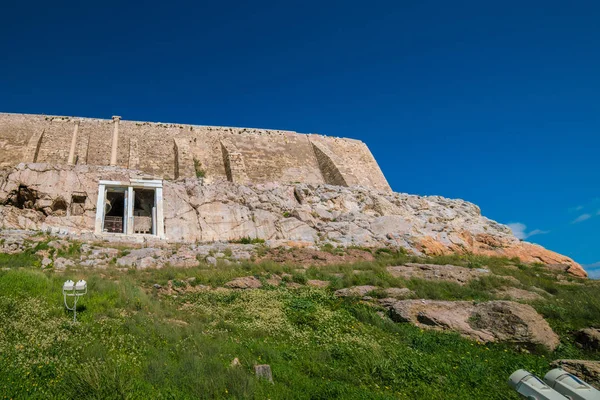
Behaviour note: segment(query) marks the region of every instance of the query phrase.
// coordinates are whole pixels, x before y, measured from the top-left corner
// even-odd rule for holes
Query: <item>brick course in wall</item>
[[[176,179],[196,176],[196,168],[201,169],[206,184],[224,179],[258,183],[269,182],[282,182],[325,183],[344,186],[362,186],[385,191],[391,190],[384,176],[368,148],[363,142],[351,139],[336,138],[313,134],[307,135],[289,131],[241,128],[202,126],[120,120],[117,150],[117,166],[138,170],[167,179]],[[67,164],[75,123],[79,121],[74,157],[75,164],[110,165],[114,123],[111,119],[101,119],[0,113],[0,167],[12,166],[22,162],[43,162],[61,164]]]

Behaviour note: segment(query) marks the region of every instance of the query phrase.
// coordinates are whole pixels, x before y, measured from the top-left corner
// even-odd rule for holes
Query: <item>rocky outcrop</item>
[[[586,276],[585,271],[573,260],[533,244],[522,242],[513,235],[509,228],[482,216],[479,207],[463,200],[452,200],[437,196],[417,196],[399,193],[379,192],[367,188],[324,185],[274,183],[243,185],[223,181],[205,186],[200,178],[163,182],[165,234],[169,241],[202,242],[238,239],[244,237],[260,238],[275,243],[289,242],[311,244],[328,242],[343,246],[401,247],[417,254],[469,253],[520,258],[523,262],[538,262],[554,266],[577,276]],[[0,228],[40,230],[80,234],[93,232],[99,179],[120,181],[145,178],[142,172],[120,168],[84,165],[64,166],[41,164],[21,164],[0,174]],[[74,198],[79,200],[74,208]]]
[[[493,342],[498,341],[515,343],[527,346],[541,345],[553,351],[559,344],[559,338],[552,330],[548,324],[531,306],[507,301],[492,301],[478,304],[468,301],[399,300],[391,299],[383,299],[380,304],[389,309],[392,319],[398,322],[409,322],[423,328],[455,331],[466,337],[485,342]]]
[[[554,368],[561,368],[567,372],[574,375],[599,390],[600,390],[600,361],[580,360],[563,359],[552,362],[551,366]]]

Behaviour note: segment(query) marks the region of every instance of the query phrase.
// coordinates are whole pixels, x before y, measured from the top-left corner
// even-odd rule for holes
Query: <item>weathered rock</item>
[[[272,373],[270,365],[264,364],[262,365],[255,365],[254,367],[256,376],[260,379],[264,379],[273,384],[273,380]]]
[[[57,270],[64,270],[68,267],[74,266],[76,264],[71,260],[60,257],[59,257],[54,260],[54,268]]]
[[[467,283],[471,280],[476,279],[482,276],[488,276],[491,272],[486,269],[474,269],[450,265],[421,264],[413,263],[408,263],[401,266],[393,266],[387,267],[387,271],[394,277],[400,277],[406,279],[416,278],[430,280],[441,280],[453,282],[463,285]]]
[[[236,357],[235,357],[230,364],[231,367],[237,367],[241,366],[241,364],[238,358]]]
[[[246,277],[242,277],[236,278],[224,284],[225,287],[235,289],[254,289],[261,288],[262,284],[259,279],[253,276],[248,276]]]
[[[473,253],[494,256],[518,257],[523,262],[542,262],[557,270],[585,278],[586,273],[579,265],[569,258],[516,238],[508,228],[482,216],[478,207],[463,200],[452,200],[437,196],[426,197],[372,190],[361,187],[344,187],[325,185],[270,183],[247,185],[216,181],[207,186],[199,179],[187,179],[180,181],[163,181],[165,235],[169,240],[187,242],[229,240],[252,237],[273,241],[294,241],[313,246],[316,240],[335,241],[340,244],[376,247],[402,247],[419,254]],[[82,165],[72,165],[18,164],[0,176],[0,228],[50,231],[62,234],[91,235],[94,229],[99,179],[122,181],[145,178],[142,172],[117,167]],[[86,194],[84,203],[70,203],[72,195]],[[131,258],[122,261],[120,266],[132,266],[136,261]],[[183,256],[181,264],[191,266],[191,258]],[[76,215],[64,211],[77,205]],[[18,244],[3,244],[11,252]],[[172,262],[179,264],[176,257]]]
[[[594,328],[587,328],[580,330],[575,333],[575,337],[578,343],[580,343],[584,348],[589,349],[596,350],[600,349],[600,329]]]
[[[500,341],[503,341],[544,346],[553,351],[559,345],[559,338],[552,330],[548,324],[541,315],[536,312],[534,308],[529,305],[506,301],[489,301],[491,302],[481,303],[476,305],[470,322],[475,329],[491,331],[495,338]]]
[[[43,268],[45,268],[51,265],[53,261],[49,258],[48,257],[44,257],[42,260],[41,264]]]
[[[217,264],[217,259],[215,257],[211,256],[207,257],[206,258],[206,262],[210,265],[216,266]]]
[[[145,248],[143,249],[135,249],[129,252],[129,254],[117,259],[117,265],[121,267],[132,267],[147,268],[152,266],[156,263],[150,259],[155,259],[163,255],[163,251],[161,249],[151,248]]]
[[[366,296],[370,292],[379,289],[377,286],[365,285],[363,286],[356,286],[348,288],[339,289],[333,294],[337,297],[359,297]]]
[[[600,361],[581,360],[563,359],[552,361],[551,366],[554,368],[561,368],[567,372],[576,376],[597,389],[600,390]]]
[[[144,257],[136,262],[136,268],[139,269],[145,269],[157,266],[157,261],[155,258],[151,257]]]
[[[494,301],[476,304],[468,301],[395,300],[391,299],[382,299],[380,303],[390,310],[391,318],[398,322],[409,322],[421,327],[456,331],[462,335],[473,339],[488,342],[500,341],[516,343],[528,346],[541,345],[553,351],[559,343],[559,339],[546,322],[531,306],[507,301]]]

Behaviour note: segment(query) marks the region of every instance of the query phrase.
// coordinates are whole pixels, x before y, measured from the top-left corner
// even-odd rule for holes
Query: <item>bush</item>
[[[204,178],[206,174],[206,172],[202,167],[202,163],[198,160],[195,157],[194,160],[194,166],[197,179],[198,178]]]
[[[231,243],[244,244],[261,244],[265,243],[265,240],[260,238],[242,237],[242,238],[230,241]]]

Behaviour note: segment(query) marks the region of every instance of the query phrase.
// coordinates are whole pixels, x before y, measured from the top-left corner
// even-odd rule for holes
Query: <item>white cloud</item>
[[[532,236],[536,235],[549,233],[549,231],[539,230],[541,229],[535,229],[529,232],[526,231],[526,225],[522,223],[517,222],[508,224],[507,225],[518,239],[525,239]]]
[[[595,263],[584,265],[583,266],[584,268],[588,274],[589,278],[594,279],[600,279],[600,261]]]
[[[537,229],[530,231],[527,236],[528,237],[541,234],[546,234],[550,232],[551,231],[539,230],[541,229]]]
[[[585,221],[591,218],[592,216],[589,214],[586,213],[581,215],[571,222],[573,223],[573,224]]]
[[[585,207],[581,205],[578,206],[570,208],[569,209],[568,211],[571,212],[580,211]]]
[[[511,229],[511,230],[514,236],[518,238],[519,239],[524,239],[527,237],[525,231],[527,226],[521,223],[510,223],[506,225]]]

